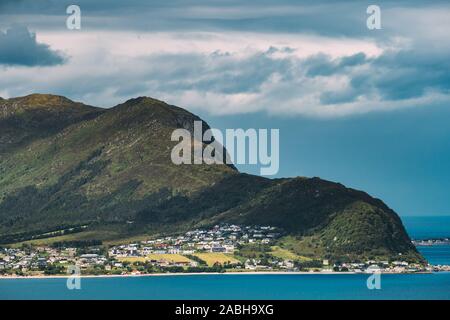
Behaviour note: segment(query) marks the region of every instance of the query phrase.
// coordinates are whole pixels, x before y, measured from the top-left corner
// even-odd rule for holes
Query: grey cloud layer
[[[310,1],[280,0],[231,1],[223,0],[212,1],[208,0],[131,0],[127,1],[115,0],[79,0],[75,3],[80,6],[84,17],[84,27],[91,29],[112,29],[144,31],[189,30],[205,31],[210,30],[233,30],[259,32],[311,33],[332,36],[342,36],[361,37],[374,36],[366,27],[365,21],[367,17],[366,8],[371,2],[367,1],[325,0]],[[74,2],[67,0],[31,0],[9,1],[2,0],[0,4],[0,23],[9,23],[12,15],[26,15],[29,23],[33,23],[33,27],[64,28],[61,22],[66,14],[65,9]],[[423,1],[380,0],[376,3],[383,8],[383,19],[395,20],[395,16],[389,15],[388,10],[395,8],[414,8],[419,9],[424,6]],[[449,8],[449,1],[442,0],[426,1],[426,7]],[[391,28],[387,28],[377,35],[382,40],[392,33]],[[43,16],[54,16],[42,20]]]
[[[104,107],[136,95],[149,95],[188,107],[209,108],[210,112],[229,113],[263,110],[274,113],[280,112],[306,114],[339,113],[338,107],[345,114],[375,109],[375,104],[404,105],[416,102],[410,100],[431,97],[435,95],[450,97],[450,65],[447,58],[450,54],[450,43],[445,30],[449,25],[444,18],[445,12],[450,12],[448,1],[430,1],[425,8],[421,1],[379,1],[382,11],[382,30],[370,31],[365,26],[367,2],[341,1],[318,1],[312,2],[287,0],[275,1],[189,1],[150,1],[80,0],[76,3],[82,7],[83,29],[71,35],[119,31],[133,37],[142,33],[171,33],[183,38],[186,32],[199,33],[212,30],[211,34],[232,35],[245,31],[264,36],[270,34],[274,42],[286,34],[290,36],[287,41],[258,48],[259,52],[248,54],[244,47],[212,52],[216,49],[203,44],[203,52],[168,50],[162,47],[149,53],[131,54],[115,53],[111,48],[101,47],[108,54],[94,62],[90,49],[95,55],[97,42],[83,43],[89,53],[54,70],[47,83],[41,83],[31,75],[10,73],[8,80],[0,79],[0,87],[4,95],[19,95],[34,91],[54,92],[90,103],[100,104],[91,98],[97,96]],[[72,1],[42,0],[23,0],[19,1],[0,1],[0,29],[24,18],[34,30],[55,34],[69,32],[65,27],[65,9]],[[33,66],[64,64],[64,57],[44,44],[37,43],[35,36],[22,28],[0,33],[0,64]],[[361,40],[357,43],[375,44],[383,52],[378,56],[368,56],[363,52],[332,59],[334,47],[324,47],[321,53],[306,57],[297,51],[308,44],[288,42],[298,34],[311,36],[319,42],[324,39]],[[160,45],[157,40],[147,46]],[[406,45],[397,43],[406,39]]]
[[[370,97],[376,95],[380,96],[384,100],[395,100],[415,98],[420,97],[430,91],[446,94],[450,94],[450,64],[448,57],[438,52],[434,53],[427,53],[416,51],[387,52],[376,58],[367,58],[364,53],[333,59],[325,55],[312,56],[306,59],[299,59],[294,56],[279,58],[273,57],[274,47],[266,51],[243,59],[237,58],[229,54],[219,54],[215,53],[208,56],[200,55],[160,55],[149,58],[150,65],[154,66],[147,78],[157,80],[154,89],[161,91],[176,91],[193,90],[226,94],[262,92],[264,84],[270,82],[271,77],[277,77],[277,85],[306,82],[318,77],[324,78],[337,75],[348,77],[349,83],[348,88],[335,91],[325,91],[321,96],[321,102],[325,104],[332,104],[350,102],[362,96]]]
[[[351,79],[349,88],[336,92],[326,92],[322,94],[321,99],[322,103],[327,104],[350,102],[363,95],[370,96],[377,93],[385,100],[400,100],[420,97],[430,91],[446,94],[450,94],[450,63],[447,54],[440,52],[418,50],[405,50],[398,52],[387,52],[375,59],[367,59],[363,53],[335,60],[323,55],[307,59],[307,75],[314,77],[320,76],[345,75]]]
[[[17,79],[14,90],[23,91],[23,86],[32,86],[33,90],[63,94],[86,102],[109,106],[134,96],[147,95],[165,99],[169,102],[193,108],[206,108],[212,113],[233,113],[250,112],[259,110],[273,113],[282,112],[281,108],[285,105],[289,106],[288,112],[302,114],[319,114],[329,112],[328,107],[332,105],[340,108],[343,104],[356,103],[354,108],[363,110],[365,101],[374,101],[380,104],[425,97],[432,94],[450,95],[450,65],[442,54],[436,53],[424,56],[417,52],[400,51],[396,52],[386,52],[377,58],[369,58],[361,53],[334,59],[325,55],[319,55],[302,58],[296,57],[294,49],[283,47],[278,48],[272,47],[267,50],[244,57],[228,53],[215,52],[211,54],[188,53],[184,54],[154,54],[150,56],[136,58],[132,65],[125,63],[118,63],[106,73],[94,73],[87,78],[83,71],[68,69],[65,73],[69,76],[51,78],[46,84],[30,78],[30,83]],[[334,88],[329,86],[330,78],[332,83],[345,79],[343,87]],[[0,81],[1,87],[6,87],[13,82],[11,77],[6,84],[4,79]],[[98,95],[99,102],[91,100]]]
[[[157,55],[148,58],[152,71],[148,76],[152,79],[152,75],[158,75],[158,90],[169,91],[194,90],[227,94],[246,93],[259,92],[262,84],[268,80],[272,75],[276,73],[280,75],[285,79],[292,76],[292,68],[295,61],[288,59],[274,59],[270,57],[271,48],[267,52],[263,52],[244,58],[238,58],[232,54],[228,53],[213,53],[209,55],[197,54]]]
[[[0,32],[0,64],[7,65],[38,66],[49,66],[61,64],[65,61],[65,58],[58,52],[51,50],[49,46],[45,44],[36,42],[36,34],[29,32],[27,28],[22,26],[15,26],[8,29],[4,32]]]

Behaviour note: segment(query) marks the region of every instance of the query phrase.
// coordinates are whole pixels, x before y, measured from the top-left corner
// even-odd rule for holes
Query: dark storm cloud
[[[400,100],[420,97],[429,92],[435,92],[445,94],[450,93],[450,63],[447,55],[438,51],[434,52],[430,50],[403,50],[396,52],[386,52],[377,58],[367,59],[363,53],[334,60],[324,55],[311,57],[305,61],[306,75],[310,77],[340,75],[346,75],[350,80],[350,87],[346,90],[342,90],[338,92],[324,92],[321,96],[321,103],[328,104],[350,102],[363,95],[368,96],[375,93],[380,95],[383,100]],[[366,68],[357,68],[363,64]]]
[[[250,93],[259,91],[262,84],[266,82],[272,75],[279,74],[285,81],[288,77],[292,77],[292,67],[295,61],[288,59],[272,59],[271,54],[279,49],[271,48],[268,51],[255,54],[245,58],[236,58],[235,56],[225,53],[214,53],[209,55],[195,54],[159,55],[150,58],[149,62],[154,66],[150,75],[159,74],[158,83],[158,89],[163,91],[198,90],[206,92],[213,92],[229,94],[242,93]],[[290,48],[284,48],[279,51],[284,52]]]
[[[430,91],[447,95],[450,91],[450,63],[446,57],[438,52],[421,53],[414,51],[387,52],[375,58],[369,58],[363,53],[333,59],[325,55],[319,55],[304,59],[291,55],[281,58],[272,54],[279,52],[292,52],[290,48],[277,49],[273,47],[265,51],[241,59],[229,53],[197,54],[158,54],[146,58],[146,63],[151,67],[137,78],[135,84],[131,81],[117,93],[136,92],[146,87],[143,81],[147,81],[149,87],[160,92],[180,92],[192,90],[200,92],[211,92],[223,94],[250,93],[257,93],[275,77],[278,84],[269,84],[280,90],[287,84],[293,82],[304,83],[318,77],[324,78],[338,76],[348,78],[348,87],[333,91],[328,91],[323,88],[316,88],[320,93],[320,102],[325,105],[352,102],[359,97],[370,97],[376,95],[385,101],[407,99],[421,97]]]
[[[435,52],[428,50],[415,50],[413,51],[402,51],[394,53],[388,53],[383,55],[374,61],[373,66],[373,74],[367,77],[366,83],[379,89],[383,94],[383,98],[395,100],[411,98],[421,96],[428,90],[431,90],[444,93],[449,93],[450,89],[450,61],[447,53]]]
[[[335,60],[331,60],[329,56],[322,54],[316,55],[309,58],[305,61],[305,66],[307,69],[307,75],[312,77],[317,76],[328,76],[334,74],[346,72],[345,71],[347,68],[357,66],[368,62],[365,54],[361,52],[350,56],[346,56]]]
[[[4,32],[0,32],[0,64],[7,65],[38,66],[49,66],[61,64],[65,61],[64,57],[56,51],[53,51],[48,45],[36,42],[36,35],[23,26],[15,26],[8,29]]]
[[[173,30],[196,30],[200,31],[217,30],[233,30],[257,32],[277,32],[296,33],[303,32],[331,36],[340,36],[363,37],[375,35],[366,28],[366,7],[372,3],[368,1],[333,1],[329,0],[307,1],[285,0],[274,1],[264,0],[246,1],[206,0],[151,0],[130,0],[126,1],[114,0],[79,0],[75,2],[67,0],[23,0],[19,1],[0,1],[0,15],[24,15],[57,16],[59,19],[47,19],[33,20],[36,26],[45,27],[60,25],[61,20],[66,14],[65,9],[72,4],[79,5],[86,20],[84,26],[88,28],[150,31]],[[424,3],[420,1],[380,1],[376,2],[384,10],[403,6],[420,8]],[[448,5],[447,1],[426,1],[427,7],[444,5]],[[388,28],[376,35],[382,39],[392,32]],[[386,19],[392,19],[389,15]]]

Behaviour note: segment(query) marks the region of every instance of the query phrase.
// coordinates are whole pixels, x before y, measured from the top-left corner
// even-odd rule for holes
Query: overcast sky
[[[450,55],[450,4],[446,1],[287,1],[219,1],[148,1],[140,0],[122,1],[0,0],[0,96],[5,98],[37,92],[60,94],[88,104],[109,107],[135,96],[151,96],[185,108],[202,116],[213,126],[224,128],[279,128],[281,140],[281,164],[279,176],[319,176],[362,189],[384,200],[401,214],[450,214]],[[75,3],[81,7],[81,30],[67,30],[66,25],[66,7]],[[366,27],[367,7],[372,3],[381,7],[381,30],[370,30]],[[245,171],[258,172],[257,168],[241,167]]]

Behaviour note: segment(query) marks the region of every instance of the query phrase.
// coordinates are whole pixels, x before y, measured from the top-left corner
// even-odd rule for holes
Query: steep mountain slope
[[[130,100],[107,111],[99,113],[91,119],[76,123],[49,137],[37,140],[2,157],[0,167],[0,186],[3,200],[0,204],[0,215],[3,219],[0,230],[8,232],[42,230],[51,227],[89,222],[100,220],[113,221],[121,221],[132,218],[136,211],[155,202],[155,195],[164,198],[179,193],[186,194],[210,185],[225,175],[237,173],[234,168],[224,165],[212,167],[205,165],[188,166],[183,168],[172,163],[170,157],[171,150],[175,142],[171,142],[170,136],[174,129],[183,127],[191,131],[193,122],[199,118],[183,110],[149,98],[139,98]]]
[[[312,243],[318,255],[340,257],[395,257],[400,254],[413,260],[421,260],[420,256],[412,245],[397,215],[382,202],[362,192],[316,178],[269,179],[240,173],[231,165],[174,165],[170,159],[171,148],[177,143],[170,140],[173,129],[184,128],[192,131],[194,121],[200,119],[187,111],[154,99],[142,97],[130,100],[111,109],[103,110],[76,103],[62,97],[47,95],[34,95],[0,101],[0,122],[2,129],[0,168],[0,243],[10,243],[42,236],[58,230],[83,226],[83,231],[76,235],[81,239],[103,239],[110,240],[148,234],[180,231],[221,222],[280,226],[294,241],[289,242],[293,250]]]
[[[12,148],[22,146],[36,139],[46,137],[51,135],[74,123],[94,117],[103,110],[71,101],[65,97],[36,94],[33,94],[22,98],[0,99],[0,155],[4,154]]]

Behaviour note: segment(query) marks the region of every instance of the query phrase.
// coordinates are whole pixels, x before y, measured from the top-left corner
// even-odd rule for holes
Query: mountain
[[[12,243],[32,239],[64,235],[54,239],[92,239],[108,241],[117,241],[158,234],[179,232],[219,223],[230,223],[268,225],[279,227],[286,233],[279,243],[290,250],[304,254],[306,250],[313,256],[357,259],[366,257],[395,258],[399,256],[412,261],[424,261],[410,241],[398,216],[380,200],[372,198],[368,194],[317,178],[302,178],[271,179],[239,173],[233,165],[174,165],[169,157],[176,142],[171,142],[171,133],[179,127],[193,132],[193,122],[202,120],[185,110],[151,98],[143,97],[129,100],[110,109],[101,109],[75,102],[60,96],[35,94],[25,97],[0,100],[0,243]],[[202,129],[209,129],[205,122]]]
[[[75,103],[66,98],[58,96],[38,95],[37,94],[21,98],[14,98],[6,100],[0,97],[0,154],[4,154],[14,148],[22,146],[27,144],[33,140],[46,137],[56,133],[69,125],[77,122],[95,117],[102,109],[84,105],[80,103]]]

